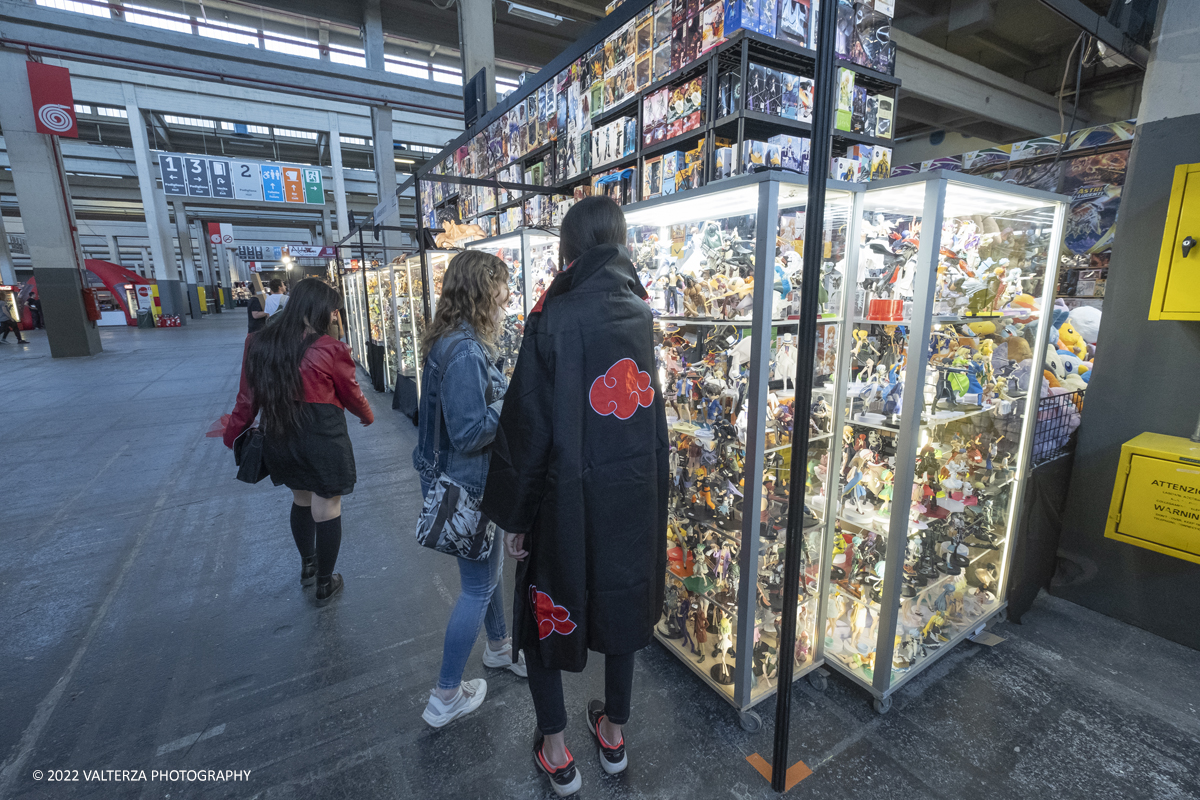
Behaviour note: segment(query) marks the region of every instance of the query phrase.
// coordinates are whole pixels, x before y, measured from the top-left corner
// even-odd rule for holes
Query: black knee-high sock
[[[308,558],[314,555],[315,549],[315,526],[310,507],[302,506],[293,503],[290,515],[290,524],[295,543],[302,558]]]
[[[316,523],[316,547],[318,567],[318,580],[327,579],[331,576],[339,553],[341,538],[341,520],[340,515],[332,519]]]

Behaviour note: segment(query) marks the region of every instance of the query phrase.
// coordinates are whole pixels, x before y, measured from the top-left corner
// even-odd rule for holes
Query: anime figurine
[[[729,685],[733,683],[733,672],[727,661],[727,652],[733,646],[731,621],[723,612],[718,609],[716,653],[713,655],[721,660],[711,668],[710,674],[714,681],[722,685]]]
[[[694,606],[692,614],[692,623],[695,645],[692,652],[699,655],[699,663],[703,663],[706,657],[705,650],[705,646],[707,642],[707,630],[706,615],[703,608],[704,600],[700,598]]]

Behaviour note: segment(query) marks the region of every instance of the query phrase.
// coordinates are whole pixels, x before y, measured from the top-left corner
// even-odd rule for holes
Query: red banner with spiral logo
[[[37,132],[50,135],[78,138],[78,132],[71,87],[70,74],[67,68],[27,61],[27,71]]]

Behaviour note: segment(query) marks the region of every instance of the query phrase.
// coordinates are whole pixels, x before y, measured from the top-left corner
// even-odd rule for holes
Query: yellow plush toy
[[[1057,349],[1062,350],[1066,350],[1074,354],[1082,360],[1087,360],[1088,356],[1087,346],[1083,338],[1074,328],[1069,321],[1064,321],[1059,328],[1059,336],[1057,345]]]

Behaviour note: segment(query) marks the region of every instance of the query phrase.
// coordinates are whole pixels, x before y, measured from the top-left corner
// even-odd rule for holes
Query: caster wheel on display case
[[[879,698],[874,699],[872,704],[875,711],[880,714],[886,714],[890,709],[892,705],[892,699],[889,697],[881,699]]]
[[[807,680],[812,687],[818,691],[824,692],[827,688],[828,684],[828,679],[825,673],[818,671],[813,671],[807,676]]]
[[[763,723],[759,714],[752,710],[739,712],[739,723],[744,730],[750,733],[756,733],[761,730]]]

